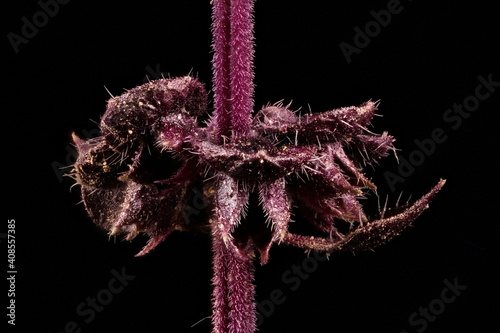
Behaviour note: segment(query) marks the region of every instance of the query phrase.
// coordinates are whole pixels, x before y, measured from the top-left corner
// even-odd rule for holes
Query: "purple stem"
[[[230,312],[228,295],[229,295],[227,278],[229,274],[228,269],[228,265],[227,250],[221,237],[218,237],[214,232],[213,237],[213,242],[212,246],[213,252],[213,269],[214,271],[212,281],[214,286],[212,303],[213,309],[212,319],[213,329],[213,333],[226,333],[229,326],[229,314]]]
[[[253,102],[254,86],[253,81],[254,77],[253,70],[254,45],[253,36],[253,0],[232,0],[231,5],[231,51],[230,55],[231,77],[232,117],[233,120],[232,125],[233,136],[245,135],[250,130],[251,122],[251,116],[253,108]]]
[[[223,136],[233,139],[246,135],[250,130],[252,118],[254,86],[253,81],[253,58],[254,54],[253,31],[253,6],[254,0],[214,0],[212,17],[213,23],[213,48],[214,52],[213,63],[214,116],[213,121],[217,140],[222,141]],[[213,298],[213,314],[212,319],[213,333],[251,333],[255,331],[256,317],[254,299],[255,289],[253,283],[254,269],[251,250],[242,254],[236,253],[234,248],[228,248],[224,242],[218,226],[221,221],[214,221],[213,240],[213,263],[214,275],[212,281],[214,285]]]
[[[253,284],[254,269],[251,252],[250,251],[242,255],[236,254],[234,248],[229,248],[224,244],[221,234],[218,230],[214,230],[213,235],[213,248],[214,256],[213,263],[214,275],[212,281],[214,285],[213,298],[213,316],[212,314],[213,333],[251,333],[255,332],[256,326],[256,317],[254,300],[255,292],[255,288]]]
[[[235,333],[251,333],[255,332],[256,326],[256,313],[254,300],[255,294],[255,287],[253,283],[254,275],[254,267],[251,253],[243,257],[234,253],[234,250],[225,247],[225,251],[229,254],[227,255],[229,272],[228,276],[229,296],[229,303],[230,309],[229,316],[230,320],[228,329],[224,332]]]
[[[213,76],[214,106],[215,110],[213,118],[216,128],[216,135],[219,139],[222,135],[229,136],[231,129],[231,119],[230,115],[231,105],[230,74],[230,20],[230,0],[214,0],[212,16],[213,46],[214,53],[213,60]]]
[[[252,118],[254,86],[253,81],[254,76],[253,71],[254,43],[253,38],[253,0],[214,0],[212,17],[213,21],[213,45],[214,55],[213,59],[214,107],[214,121],[217,137],[225,136],[235,138],[243,136],[249,132]]]

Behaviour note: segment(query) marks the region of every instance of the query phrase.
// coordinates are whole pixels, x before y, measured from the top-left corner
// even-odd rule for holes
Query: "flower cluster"
[[[148,252],[175,230],[187,230],[210,231],[210,224],[214,223],[226,246],[231,247],[240,255],[259,250],[262,264],[266,262],[271,245],[280,242],[321,250],[369,248],[391,238],[410,222],[407,216],[413,210],[421,211],[425,206],[421,204],[411,210],[399,212],[399,220],[388,225],[387,218],[374,224],[369,222],[358,200],[368,190],[374,190],[375,186],[362,172],[362,167],[386,156],[393,147],[394,138],[386,133],[377,136],[367,129],[378,105],[371,101],[356,107],[347,107],[316,114],[298,115],[282,104],[270,105],[257,112],[247,135],[221,143],[210,120],[204,127],[196,118],[207,109],[207,94],[202,84],[195,78],[187,76],[178,78],[156,80],[130,90],[120,96],[110,99],[100,124],[102,136],[86,141],[74,138],[79,155],[74,168],[86,208],[94,222],[109,231],[111,235],[124,232],[129,240],[140,232],[147,233],[151,238],[139,255]],[[295,213],[292,206],[315,227],[327,235],[325,239],[312,239],[288,233],[288,225]],[[268,221],[241,221],[249,204],[251,196],[256,196]],[[196,191],[203,193],[205,211],[195,216],[188,214]],[[346,238],[336,225],[340,221],[348,221],[353,227],[347,230],[359,229],[354,237]],[[360,236],[371,230],[371,237]]]
[[[414,204],[383,211],[379,219],[369,220],[358,200],[376,187],[362,172],[364,167],[386,156],[393,148],[393,138],[385,132],[379,135],[370,132],[368,128],[377,108],[377,103],[369,101],[361,105],[336,109],[322,113],[299,115],[280,103],[266,106],[253,116],[253,0],[213,0],[213,113],[206,123],[199,120],[207,111],[207,91],[198,80],[190,76],[152,81],[110,99],[100,123],[101,136],[85,141],[73,136],[79,155],[74,166],[74,177],[81,188],[84,205],[93,221],[111,234],[125,233],[128,240],[142,232],[149,235],[149,241],[138,255],[142,255],[152,250],[175,230],[207,232],[212,236],[213,264],[213,333],[253,333],[256,328],[253,277],[253,260],[255,252],[259,251],[261,263],[267,263],[271,246],[280,243],[318,251],[355,251],[373,248],[395,237],[420,214],[444,184],[444,179]],[[307,236],[291,233],[288,225],[298,213],[316,229],[323,233],[324,237]],[[263,218],[245,218],[246,211],[262,210]],[[193,203],[203,199],[202,210],[191,215]]]

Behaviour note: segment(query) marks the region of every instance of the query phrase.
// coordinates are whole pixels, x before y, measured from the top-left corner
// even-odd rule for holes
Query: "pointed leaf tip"
[[[416,219],[428,206],[433,197],[439,192],[446,182],[443,178],[430,191],[408,208],[402,212],[393,216],[371,222],[347,235],[344,239],[340,241],[324,238],[312,238],[295,234],[287,233],[283,243],[301,248],[327,252],[342,251],[356,252],[373,248],[389,241],[393,238],[398,235]]]
[[[424,210],[428,208],[430,202],[433,198],[441,189],[444,185],[446,181],[442,179],[430,191],[408,208],[399,214],[371,222],[365,226],[356,230],[350,234],[342,241],[335,245],[334,250],[356,252],[362,250],[370,249],[388,242],[393,238],[398,235],[416,219]]]

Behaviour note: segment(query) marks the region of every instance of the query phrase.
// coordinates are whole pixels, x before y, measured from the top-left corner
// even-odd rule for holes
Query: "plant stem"
[[[214,101],[214,120],[216,128],[216,135],[219,139],[221,135],[229,136],[231,128],[231,119],[229,113],[231,109],[230,72],[230,62],[229,58],[230,50],[230,0],[215,0],[212,10],[212,15],[213,49],[214,53],[213,60],[213,79]]]
[[[226,333],[229,326],[229,314],[230,312],[228,295],[229,295],[227,278],[229,274],[228,269],[227,249],[221,238],[217,237],[217,235],[213,232],[213,242],[212,246],[213,250],[213,275],[212,282],[214,286],[212,303],[213,311],[212,317],[213,333]]]
[[[219,232],[214,229],[213,236],[213,250],[214,256],[213,263],[214,275],[212,280],[214,285],[213,300],[213,316],[212,314],[213,333],[253,333],[255,330],[256,317],[254,300],[255,288],[253,284],[254,270],[251,253],[247,253],[243,256],[225,245]]]
[[[252,118],[254,86],[253,81],[254,76],[253,71],[254,44],[253,29],[253,0],[214,0],[212,17],[213,21],[213,45],[214,55],[213,59],[214,109],[214,122],[218,139],[223,136],[236,138],[246,135],[250,129]]]
[[[227,137],[233,140],[248,134],[251,126],[252,118],[254,86],[253,81],[253,59],[254,55],[253,28],[253,8],[254,0],[214,0],[212,16],[213,46],[214,53],[213,67],[214,113],[213,120],[216,140],[223,143],[223,137]],[[220,221],[214,221],[212,234],[213,238],[213,263],[214,275],[212,280],[214,285],[213,298],[213,314],[212,319],[213,333],[251,333],[255,331],[256,316],[254,300],[255,288],[253,284],[254,268],[252,260],[252,251],[243,251],[237,254],[235,248],[230,248],[224,243],[221,232],[217,227]]]

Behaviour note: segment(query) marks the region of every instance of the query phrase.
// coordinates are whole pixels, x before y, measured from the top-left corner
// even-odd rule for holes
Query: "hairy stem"
[[[254,299],[255,292],[255,288],[253,284],[254,268],[250,252],[243,255],[237,254],[233,248],[229,248],[225,245],[219,232],[214,229],[213,236],[213,248],[214,256],[213,267],[214,271],[213,282],[214,286],[213,297],[213,314],[212,319],[213,329],[212,333],[251,333],[255,331],[256,325],[256,319]]]
[[[213,52],[214,50],[213,63],[213,78],[214,106],[215,110],[214,115],[214,121],[216,125],[217,137],[230,135],[231,127],[231,121],[230,112],[231,108],[230,71],[230,61],[229,57],[230,53],[230,0],[216,0],[213,5],[212,12]]]
[[[213,306],[212,317],[213,333],[222,333],[227,332],[227,328],[229,327],[229,312],[230,312],[228,295],[229,295],[227,279],[228,275],[229,275],[226,249],[222,239],[214,234],[213,237],[213,275],[212,282],[214,287],[213,291],[212,308]]]
[[[214,54],[213,61],[214,105],[214,122],[216,129],[216,135],[219,139],[223,136],[235,138],[243,136],[250,130],[254,91],[253,76],[253,61],[254,53],[253,30],[253,6],[254,0],[214,0],[212,17],[213,21],[213,48]]]
[[[247,134],[250,129],[252,118],[254,86],[253,81],[253,58],[254,54],[253,35],[253,6],[254,0],[214,0],[212,16],[213,46],[213,73],[214,107],[213,125],[215,129],[216,140],[223,141],[223,137],[228,137],[233,140]],[[213,267],[214,271],[213,312],[212,321],[214,333],[251,333],[255,331],[256,316],[255,311],[253,277],[254,270],[251,252],[243,253],[236,253],[236,249],[227,247],[223,240],[221,231],[216,228],[220,222],[215,220],[213,234]]]
[[[231,71],[232,115],[233,122],[232,125],[233,135],[238,136],[247,133],[250,129],[253,104],[254,85],[253,84],[253,58],[254,54],[253,29],[253,0],[232,0],[231,3],[231,50],[230,59]]]

